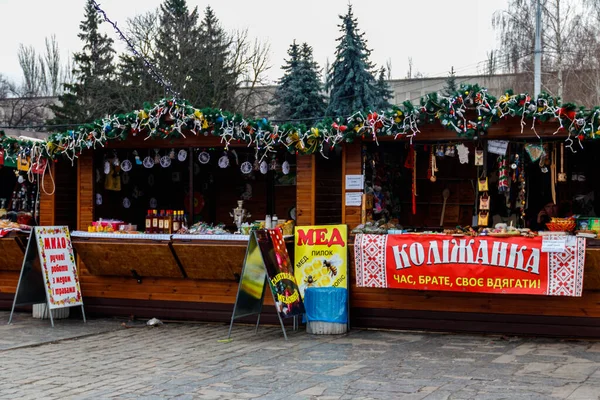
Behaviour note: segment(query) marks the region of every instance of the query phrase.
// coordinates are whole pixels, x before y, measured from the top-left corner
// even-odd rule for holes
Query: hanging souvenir
[[[489,212],[487,211],[480,211],[478,215],[478,226],[487,226],[489,222]]]
[[[104,186],[105,190],[116,191],[120,191],[121,189],[121,179],[119,175],[119,173],[117,169],[121,167],[115,167],[111,165],[110,168],[109,174],[107,174],[104,182]]]
[[[121,176],[121,180],[124,185],[127,185],[129,183],[130,179],[129,174],[126,172],[124,172]]]
[[[558,174],[557,181],[563,183],[567,181],[567,175],[564,171],[564,143],[561,143],[561,160],[560,158],[561,164],[561,172]]]
[[[439,157],[443,157],[445,156],[444,147],[443,145],[440,145],[436,146],[436,156]]]
[[[479,209],[482,210],[490,210],[490,198],[486,191],[479,199]]]
[[[526,144],[525,149],[530,158],[532,162],[534,162],[538,161],[543,154],[544,152],[542,145]]]
[[[25,182],[25,178],[21,175],[19,175],[17,179],[17,181],[19,184],[23,184]]]
[[[287,160],[282,163],[282,171],[284,175],[285,175],[289,174],[290,170],[290,165],[288,161]]]
[[[152,174],[150,174],[147,179],[147,182],[150,187],[154,186],[155,180],[154,175]]]
[[[506,156],[500,156],[497,158],[498,168],[498,192],[500,193],[509,191],[509,177],[507,163]]]
[[[227,154],[225,154],[219,158],[218,162],[218,166],[223,169],[228,167],[229,165],[229,158]]]
[[[96,205],[102,205],[103,199],[101,194],[97,193],[96,196]]]
[[[111,166],[109,161],[107,159],[104,163],[103,171],[105,175],[107,175],[109,174],[111,170]]]
[[[114,157],[112,162],[113,164],[113,166],[120,166],[120,161],[117,155],[116,150],[114,153]]]
[[[173,147],[169,153],[169,158],[172,160],[176,158],[175,151],[175,150]]]
[[[136,186],[135,185],[132,191],[132,196],[134,199],[138,199],[139,197],[143,196],[143,192]]]
[[[136,165],[142,165],[142,162],[138,153],[135,149],[133,152],[134,158],[135,156],[135,161]]]
[[[263,174],[267,174],[269,168],[267,163],[266,161],[262,161],[259,168],[261,173]]]
[[[480,178],[478,181],[478,191],[481,192],[485,192],[489,190],[488,179],[487,177],[483,178]]]
[[[100,171],[97,167],[96,170],[96,183],[99,183],[101,180],[101,176]]]
[[[458,153],[459,158],[459,162],[462,164],[468,164],[468,159],[469,151],[468,147],[461,143],[462,144],[460,144],[456,146],[456,150]]]
[[[187,151],[185,149],[181,149],[178,153],[177,157],[180,162],[182,162],[186,160],[187,158]]]
[[[149,207],[152,209],[156,209],[157,207],[157,200],[155,198],[151,198],[149,201]]]
[[[154,160],[149,156],[148,156],[143,160],[143,164],[145,168],[153,168],[155,164],[154,165]]]
[[[274,156],[271,161],[269,165],[269,170],[277,170],[279,168],[279,164],[275,156]]]
[[[40,157],[39,157],[37,162],[32,163],[31,170],[32,173],[38,175],[42,175],[45,171],[47,164],[47,160]]]
[[[449,145],[446,147],[445,156],[451,157],[454,157],[456,153],[456,150],[454,145]]]
[[[210,160],[210,155],[208,152],[204,151],[198,154],[198,161],[202,164],[207,164]]]
[[[483,149],[477,149],[475,150],[475,154],[474,165],[477,166],[483,166],[484,164],[484,153]]]
[[[260,169],[260,164],[258,159],[255,159],[255,160],[253,164],[253,168],[255,171],[259,171]]]
[[[511,168],[512,170],[516,170],[519,166],[520,161],[519,159],[519,155],[517,154],[515,154],[513,158],[513,162],[511,164]]]
[[[121,168],[124,172],[128,172],[131,171],[132,167],[132,162],[127,159],[121,162]]]
[[[129,209],[131,205],[131,202],[126,196],[123,200],[122,204],[125,209]]]
[[[429,179],[432,183],[436,182],[437,178],[434,173],[437,171],[436,163],[436,159],[435,155],[433,151],[433,147],[431,148],[430,159],[430,163],[428,171],[428,175]]]
[[[161,158],[159,154],[159,149],[155,149],[154,164],[156,165],[160,164],[160,158]]]
[[[161,167],[166,168],[170,166],[171,164],[171,158],[168,156],[163,156],[162,158],[161,156],[160,163]]]
[[[241,164],[240,169],[243,174],[250,174],[252,171],[252,164],[248,161],[246,161]]]

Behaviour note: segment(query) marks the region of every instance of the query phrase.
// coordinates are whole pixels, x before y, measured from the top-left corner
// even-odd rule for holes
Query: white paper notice
[[[496,140],[489,140],[488,143],[488,152],[491,153],[498,155],[502,155],[500,156],[506,155],[508,145],[508,141]]]
[[[541,251],[544,252],[562,253],[566,251],[566,238],[549,238],[543,237]]]
[[[349,192],[345,193],[345,205],[348,206],[361,206],[362,204],[362,193],[356,192]]]
[[[362,175],[346,175],[345,178],[345,189],[348,190],[363,190],[364,186],[364,176]]]

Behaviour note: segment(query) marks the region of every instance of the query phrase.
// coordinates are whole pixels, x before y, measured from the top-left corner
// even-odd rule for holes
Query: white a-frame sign
[[[10,324],[16,306],[45,303],[52,327],[54,327],[52,312],[53,309],[68,307],[81,306],[84,323],[86,321],[76,263],[68,227],[64,226],[43,226],[41,227],[34,227],[30,235],[12,308],[8,323]]]

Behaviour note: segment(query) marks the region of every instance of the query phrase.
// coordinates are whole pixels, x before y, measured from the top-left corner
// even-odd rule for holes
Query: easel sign
[[[230,325],[228,338],[230,338],[234,320],[240,318],[253,315],[258,315],[255,333],[258,328],[267,284],[269,286],[283,333],[287,341],[287,336],[284,324],[283,318],[295,317],[304,314],[304,307],[294,275],[292,264],[280,229],[264,230],[253,231],[250,236]],[[296,325],[296,320],[294,320],[294,328]]]
[[[44,226],[40,227],[34,227],[30,235],[12,308],[8,323],[10,324],[16,306],[45,303],[52,327],[55,327],[51,310],[59,308],[81,306],[84,323],[86,321],[77,269],[72,245],[68,227],[64,226]]]

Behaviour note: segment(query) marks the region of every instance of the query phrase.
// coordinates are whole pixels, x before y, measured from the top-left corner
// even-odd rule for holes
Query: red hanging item
[[[412,211],[413,215],[416,214],[416,167],[416,152],[414,147],[411,143],[407,157],[403,166],[408,169],[412,169],[412,186],[411,190],[412,194]]]

